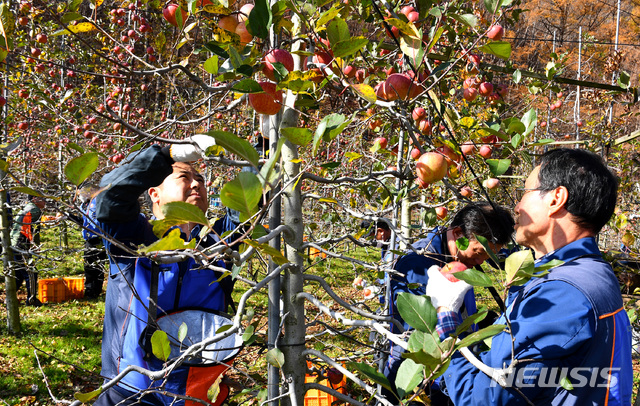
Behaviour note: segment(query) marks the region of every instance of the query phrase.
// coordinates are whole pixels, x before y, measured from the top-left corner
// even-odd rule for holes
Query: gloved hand
[[[440,271],[440,267],[434,265],[428,269],[427,273],[428,277],[428,281],[426,289],[426,293],[431,299],[432,304],[436,309],[439,307],[445,307],[454,312],[458,312],[463,302],[464,297],[467,291],[471,289],[471,285],[463,281],[453,282],[449,281]]]
[[[204,157],[193,144],[173,144],[170,148],[171,157],[177,162],[189,162],[196,161]],[[203,153],[211,146],[215,145],[215,139],[205,134],[196,134],[189,138],[191,141],[195,142]]]

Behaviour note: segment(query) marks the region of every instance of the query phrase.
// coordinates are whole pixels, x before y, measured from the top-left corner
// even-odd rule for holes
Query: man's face
[[[468,247],[463,251],[457,251],[457,260],[463,263],[469,268],[479,265],[489,259],[489,255],[486,251],[481,243],[474,238],[470,238]],[[489,243],[489,246],[494,253],[496,253],[503,247],[497,244]]]
[[[516,242],[522,245],[535,249],[540,238],[544,235],[548,228],[547,220],[549,215],[545,210],[546,205],[544,201],[545,196],[542,191],[536,190],[539,186],[538,176],[540,169],[539,166],[534,168],[525,183],[525,190],[521,199],[515,207],[515,220]]]
[[[38,208],[42,210],[46,206],[46,202],[45,199],[39,197],[35,197],[32,199],[32,203],[34,203]]]
[[[204,179],[190,164],[179,162],[173,163],[173,173],[166,177],[162,184],[157,187],[150,189],[149,193],[154,205],[154,209],[161,207],[166,203],[180,201],[196,205],[204,212],[208,209],[208,202]],[[153,212],[158,217],[158,213]]]
[[[376,230],[376,234],[375,236],[376,240],[381,241],[387,241],[389,240],[391,235],[391,231],[387,229],[381,228],[383,227],[378,227]]]

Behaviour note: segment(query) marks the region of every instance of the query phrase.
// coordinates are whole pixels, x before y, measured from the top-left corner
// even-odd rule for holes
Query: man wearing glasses
[[[473,366],[459,352],[454,356],[444,376],[447,391],[455,404],[468,405],[486,404],[613,405],[631,405],[633,374],[631,360],[631,325],[624,309],[618,282],[610,265],[602,259],[595,237],[613,214],[617,195],[617,180],[597,155],[579,149],[556,149],[545,153],[526,181],[516,208],[516,242],[533,250],[538,267],[552,260],[563,261],[546,275],[531,280],[523,286],[510,287],[506,312],[495,324],[506,324],[505,316],[510,320],[510,328],[492,338],[491,349],[478,355],[483,363],[498,370],[513,365],[503,387]],[[450,283],[435,269],[430,269],[427,292],[438,312],[438,330],[443,340],[459,325],[454,304],[470,288],[463,282]]]

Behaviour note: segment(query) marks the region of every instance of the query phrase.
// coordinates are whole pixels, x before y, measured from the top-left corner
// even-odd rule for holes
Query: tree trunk
[[[0,231],[2,236],[3,260],[3,267],[5,271],[5,301],[7,309],[7,327],[9,332],[13,334],[17,334],[21,332],[21,328],[19,308],[16,285],[15,271],[12,265],[13,255],[10,242],[9,217],[7,213],[7,206],[3,203],[7,201],[7,193],[3,188],[0,192]],[[4,177],[7,173],[0,171],[0,178]]]

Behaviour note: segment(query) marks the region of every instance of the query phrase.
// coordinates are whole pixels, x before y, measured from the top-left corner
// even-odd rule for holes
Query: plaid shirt
[[[441,340],[445,340],[451,334],[452,334],[461,323],[460,317],[456,312],[450,311],[444,311],[437,314],[438,319],[436,327],[436,331],[438,334]]]

